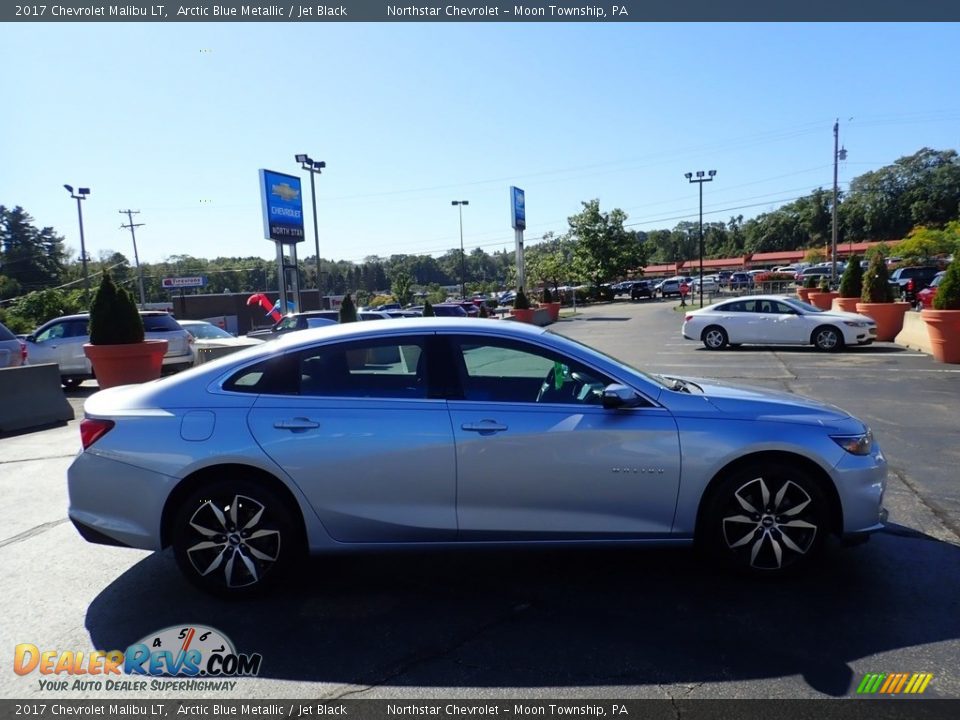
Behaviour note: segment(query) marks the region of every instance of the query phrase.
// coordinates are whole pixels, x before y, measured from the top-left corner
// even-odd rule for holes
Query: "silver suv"
[[[28,356],[31,364],[56,363],[60,366],[61,381],[66,388],[74,388],[85,380],[94,377],[91,365],[83,350],[84,344],[89,343],[88,314],[79,314],[56,318],[47,322],[26,338],[28,346]],[[167,313],[158,311],[141,311],[146,339],[163,339],[168,341],[168,350],[163,359],[163,370],[164,374],[190,368],[193,364],[192,336],[180,326],[172,316]]]

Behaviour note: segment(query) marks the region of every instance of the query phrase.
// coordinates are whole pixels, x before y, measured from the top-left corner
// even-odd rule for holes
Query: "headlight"
[[[858,435],[832,436],[830,437],[845,450],[850,453],[855,455],[864,456],[870,454],[873,440],[872,433],[869,429],[865,433]]]
[[[862,321],[843,321],[846,326],[853,327],[858,327],[862,328],[869,327],[875,324],[874,322]]]

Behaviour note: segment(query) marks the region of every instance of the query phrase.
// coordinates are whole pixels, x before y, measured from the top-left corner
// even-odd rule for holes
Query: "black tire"
[[[811,562],[820,550],[830,530],[828,500],[818,484],[802,470],[783,463],[774,462],[759,465],[745,466],[730,473],[717,484],[704,501],[696,538],[698,547],[724,564],[738,570],[761,575],[775,576],[799,569]]]
[[[248,596],[265,590],[279,581],[302,556],[304,544],[293,516],[286,503],[260,480],[248,475],[239,474],[233,477],[223,477],[204,484],[189,496],[176,512],[171,530],[172,545],[178,565],[188,580],[203,590],[217,596],[231,598]]]
[[[822,326],[815,329],[811,337],[811,342],[817,350],[824,352],[837,352],[843,349],[844,343],[843,335],[838,329],[831,326]]]
[[[701,335],[701,339],[705,347],[709,350],[722,350],[728,345],[728,336],[725,330],[721,327],[716,325],[706,327]]]
[[[61,382],[63,386],[66,390],[73,390],[80,386],[85,379],[81,377],[61,377]]]

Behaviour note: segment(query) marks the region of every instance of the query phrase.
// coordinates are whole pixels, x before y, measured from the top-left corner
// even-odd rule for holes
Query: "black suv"
[[[653,299],[653,287],[651,282],[647,280],[640,280],[633,282],[630,288],[630,296],[631,300],[638,300],[644,298],[649,299]]]
[[[889,280],[895,297],[899,297],[902,300],[912,303],[916,302],[917,293],[930,285],[939,270],[937,266],[912,266],[910,267],[900,267],[893,272]]]

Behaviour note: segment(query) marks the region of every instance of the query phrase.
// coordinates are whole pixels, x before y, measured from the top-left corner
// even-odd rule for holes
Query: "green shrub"
[[[552,294],[549,287],[545,287],[543,291],[543,303],[552,303],[553,299]]]
[[[830,291],[830,279],[826,276],[822,276],[819,282],[818,288],[821,293],[826,293]]]
[[[514,309],[523,310],[530,309],[531,306],[529,300],[524,292],[523,288],[519,288],[515,298],[514,305]]]
[[[433,306],[428,297],[424,303],[422,314],[423,317],[435,317],[436,315]]]
[[[804,280],[803,287],[807,289],[813,289],[817,287],[817,276],[809,275]]]
[[[933,300],[933,308],[939,310],[960,310],[960,258],[956,258],[948,267],[945,275],[940,282]]]
[[[886,263],[882,253],[877,252],[872,255],[869,265],[863,278],[863,286],[860,300],[865,303],[890,303],[894,301],[893,293],[889,281],[889,276]]]
[[[839,290],[840,297],[845,298],[861,298],[863,287],[863,271],[860,258],[856,255],[852,255],[849,259],[841,278]]]
[[[132,295],[124,289],[116,287],[108,271],[104,273],[91,305],[89,325],[90,343],[96,345],[112,345],[140,343],[144,341],[144,326]]]
[[[481,304],[479,310],[479,318],[489,318],[489,312],[486,304]]]
[[[340,323],[357,322],[357,311],[351,296],[349,292],[344,298],[340,306],[338,318]]]

